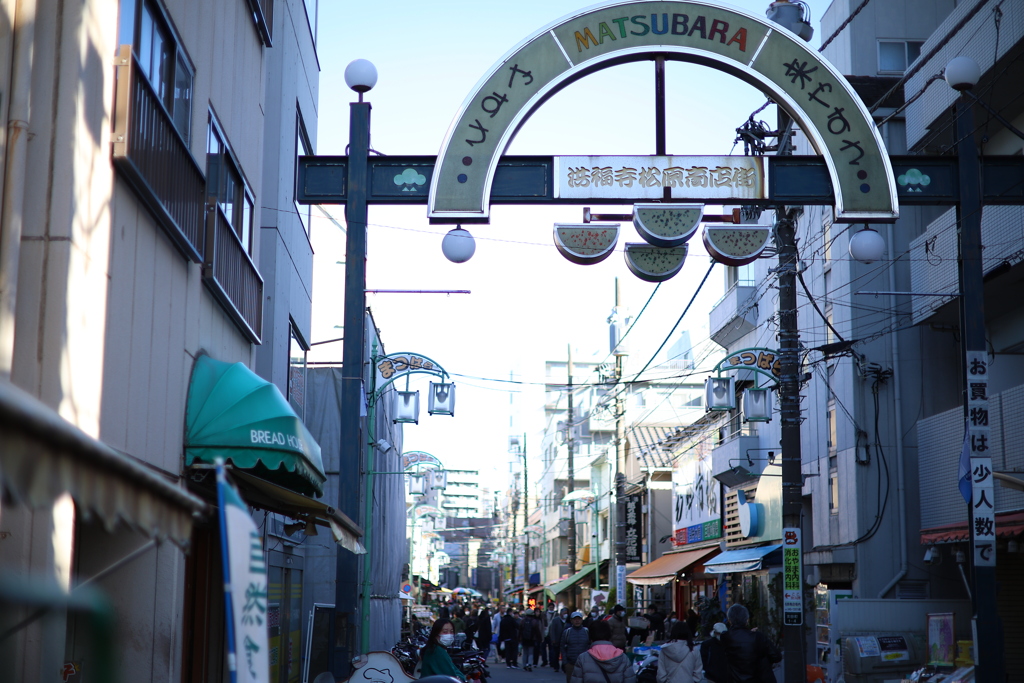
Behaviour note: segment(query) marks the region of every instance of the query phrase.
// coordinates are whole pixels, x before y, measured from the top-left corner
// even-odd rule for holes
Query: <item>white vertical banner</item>
[[[233,486],[228,483],[223,465],[219,463],[216,467],[225,597],[229,672],[234,683],[269,683],[268,633],[267,616],[268,586],[267,566],[262,546],[262,536],[252,519],[247,506]]]
[[[616,565],[616,594],[618,603],[625,605],[626,587],[626,570],[625,565]]]
[[[994,567],[996,562],[996,537],[994,499],[989,418],[988,385],[988,357],[986,351],[968,351],[966,357],[967,362],[966,372],[971,492],[971,532],[974,566]]]
[[[784,590],[783,601],[784,625],[801,625],[803,620],[802,563],[802,555],[801,532],[799,528],[783,528],[783,586]]]

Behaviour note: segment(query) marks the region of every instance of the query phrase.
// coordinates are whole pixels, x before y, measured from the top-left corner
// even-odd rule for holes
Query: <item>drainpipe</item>
[[[27,141],[30,113],[30,90],[34,49],[34,36],[36,25],[36,0],[19,0],[16,4],[13,32],[13,48],[5,160],[0,219],[0,375],[9,378],[13,364],[18,271],[23,224],[24,196],[27,161]]]
[[[903,434],[901,377],[898,333],[893,333],[891,338],[893,367],[893,383],[896,439],[898,508],[900,563],[900,569],[896,575],[879,593],[877,597],[881,599],[901,580],[906,576],[908,569],[906,507]],[[889,268],[888,278],[890,291],[895,292],[896,288],[894,268]],[[892,222],[887,227],[887,240],[891,250],[894,246]],[[895,318],[896,302],[895,295],[890,295],[890,309],[892,318]]]

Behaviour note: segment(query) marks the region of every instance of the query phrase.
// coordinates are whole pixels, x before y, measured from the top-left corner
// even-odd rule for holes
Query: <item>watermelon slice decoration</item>
[[[680,271],[684,263],[688,250],[688,246],[684,244],[678,247],[666,248],[655,247],[646,243],[626,243],[624,255],[627,266],[634,275],[647,282],[660,282],[668,280]]]
[[[751,225],[704,225],[703,242],[710,256],[716,261],[729,266],[740,266],[748,264],[757,259],[767,246],[770,236],[770,230],[769,226]]]
[[[696,231],[703,215],[703,204],[634,204],[633,223],[641,237],[648,243],[658,247],[675,247],[685,243]]]
[[[619,224],[587,223],[589,224],[555,224],[553,233],[555,245],[563,257],[572,262],[579,265],[590,265],[598,263],[606,259],[613,251],[617,243],[619,232]]]

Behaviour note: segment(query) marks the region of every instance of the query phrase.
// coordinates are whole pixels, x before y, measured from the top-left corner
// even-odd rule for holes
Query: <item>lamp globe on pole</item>
[[[806,42],[810,41],[814,33],[813,28],[810,24],[810,9],[806,2],[799,0],[777,0],[770,3],[766,16],[769,20],[782,26],[798,36]]]
[[[970,90],[977,84],[981,76],[981,72],[980,67],[976,61],[968,57],[963,56],[959,56],[948,62],[943,75],[948,85],[955,90],[960,91]]]
[[[362,102],[362,95],[369,91],[375,86],[378,77],[376,67],[369,61],[365,59],[356,59],[349,63],[346,68],[344,74],[345,81],[349,88],[358,93]]]
[[[447,233],[443,239],[441,247],[444,255],[449,261],[456,263],[463,263],[469,260],[475,254],[475,240],[471,234],[460,226],[458,226]]]
[[[868,264],[880,260],[884,255],[886,247],[885,239],[875,230],[866,227],[851,237],[849,244],[849,254],[856,260]]]

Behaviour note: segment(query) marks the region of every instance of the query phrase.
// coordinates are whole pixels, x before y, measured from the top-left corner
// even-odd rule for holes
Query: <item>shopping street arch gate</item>
[[[441,147],[429,193],[428,216],[439,221],[470,221],[489,217],[491,189],[500,156],[532,112],[557,91],[591,73],[625,62],[649,60],[657,56],[700,64],[728,73],[757,87],[779,104],[800,125],[825,163],[833,188],[837,222],[893,221],[899,215],[893,171],[875,124],[854,90],[836,69],[792,33],[753,15],[708,3],[664,1],[620,2],[558,20],[529,37],[492,68],[466,100]]]

